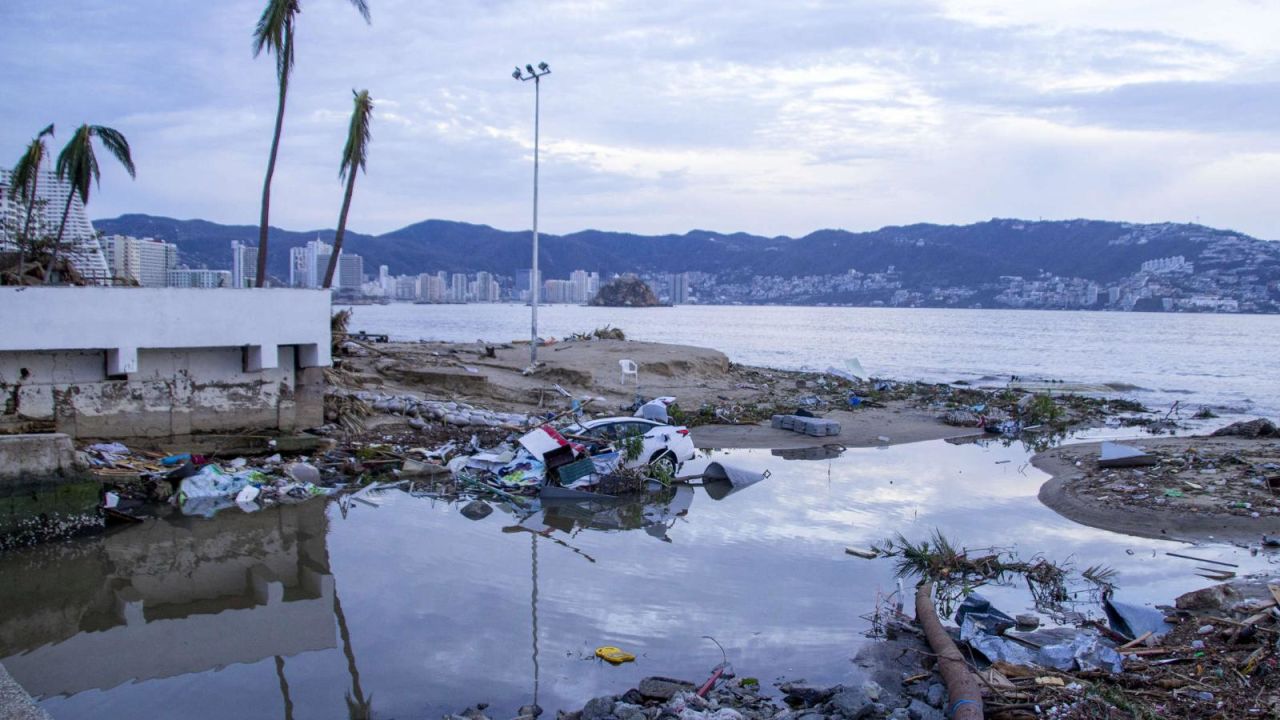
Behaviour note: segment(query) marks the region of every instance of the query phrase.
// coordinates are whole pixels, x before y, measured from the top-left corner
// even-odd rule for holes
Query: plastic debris
[[[595,649],[595,655],[609,663],[615,665],[633,661],[636,659],[634,655],[614,646],[602,646]]]

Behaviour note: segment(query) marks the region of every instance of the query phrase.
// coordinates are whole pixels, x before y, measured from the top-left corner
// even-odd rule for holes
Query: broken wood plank
[[[1126,649],[1136,647],[1144,642],[1153,635],[1153,631],[1147,631],[1138,637],[1121,646],[1121,649]]]
[[[1167,556],[1219,565],[1236,568],[1240,566],[1236,564],[1227,562],[1201,558],[1177,553],[1171,552],[1166,552]]]

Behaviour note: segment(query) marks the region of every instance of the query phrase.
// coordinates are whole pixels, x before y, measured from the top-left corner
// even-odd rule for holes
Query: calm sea
[[[736,362],[786,369],[824,369],[854,357],[875,377],[937,381],[1004,382],[1011,376],[1116,386],[1116,394],[1141,400],[1155,409],[1176,402],[1275,417],[1280,409],[1280,316],[1237,315],[763,306],[683,306],[664,308],[626,309],[555,305],[539,307],[539,335],[558,338],[608,325],[622,328],[629,338],[718,348]],[[504,341],[529,338],[530,308],[512,304],[432,305],[355,306],[352,329],[388,334],[397,340]]]

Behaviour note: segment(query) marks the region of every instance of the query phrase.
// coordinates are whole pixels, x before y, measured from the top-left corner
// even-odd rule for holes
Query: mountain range
[[[646,236],[628,233],[587,230],[565,235],[540,234],[540,264],[544,278],[566,277],[577,268],[602,273],[704,271],[739,283],[754,276],[790,277],[840,274],[852,269],[873,274],[894,267],[906,288],[980,285],[1004,276],[1065,276],[1106,284],[1134,273],[1144,261],[1182,255],[1198,270],[1247,270],[1256,281],[1265,284],[1280,281],[1280,243],[1194,224],[1141,224],[1093,220],[1041,221],[994,219],[968,225],[919,224],[887,227],[865,233],[825,228],[797,238],[693,230],[682,235]],[[363,256],[368,275],[385,263],[392,274],[487,271],[508,277],[529,266],[530,232],[503,231],[489,226],[429,219],[379,236],[347,232],[345,250]],[[157,238],[178,245],[180,261],[192,267],[229,268],[231,240],[256,244],[257,227],[131,214],[94,221],[103,233]],[[290,231],[272,227],[268,263],[270,274],[287,279],[289,249],[317,238],[332,242],[334,230]]]

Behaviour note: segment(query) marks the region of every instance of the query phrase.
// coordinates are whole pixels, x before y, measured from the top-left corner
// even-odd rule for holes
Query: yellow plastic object
[[[634,661],[636,657],[632,654],[612,646],[605,646],[595,649],[596,656],[612,664],[617,665],[626,662]]]

